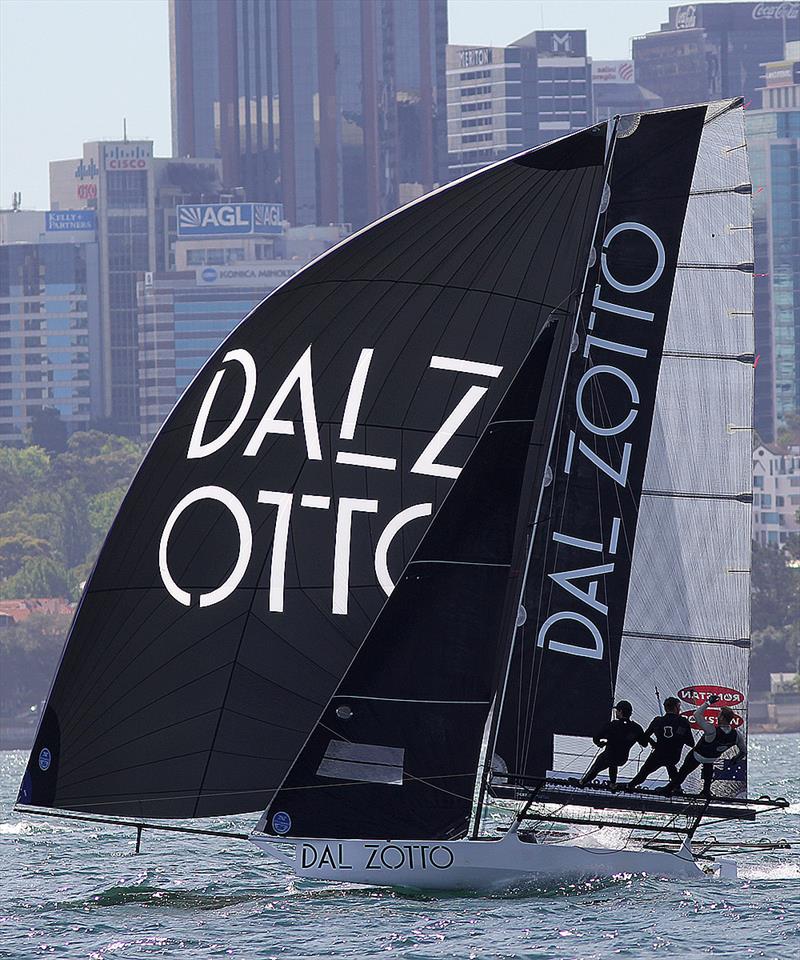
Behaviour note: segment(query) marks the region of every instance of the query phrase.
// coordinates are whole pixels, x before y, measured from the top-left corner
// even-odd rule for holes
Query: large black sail
[[[322,257],[269,297],[240,325],[199,374],[160,431],[124,500],[81,601],[41,723],[21,790],[19,802],[106,814],[187,817],[263,809],[296,757],[481,432],[544,321],[574,291],[575,259],[594,223],[602,177],[603,129],[599,127],[495,166],[400,210]]]
[[[491,704],[504,642],[516,619],[531,517],[547,467],[549,431],[571,339],[577,290],[563,309],[555,312],[536,341],[454,485],[281,788],[266,811],[258,827],[266,833],[304,837],[436,839],[464,836],[470,818],[481,742]]]
[[[609,716],[615,696],[635,700],[637,715],[646,722],[658,706],[656,692],[675,694],[668,662],[680,660],[693,647],[722,642],[731,628],[717,579],[731,584],[738,560],[713,547],[714,531],[704,526],[710,516],[741,507],[738,479],[723,476],[732,446],[741,444],[723,421],[724,390],[709,388],[707,403],[697,396],[698,384],[717,382],[717,360],[745,369],[752,358],[705,347],[702,329],[713,342],[717,314],[730,331],[748,307],[728,295],[732,276],[748,280],[749,258],[717,258],[717,249],[747,224],[705,217],[710,199],[748,192],[747,184],[725,182],[732,152],[743,149],[743,138],[731,143],[712,125],[735,105],[727,103],[622,118],[611,174],[609,204],[599,224],[595,262],[589,276],[554,443],[553,482],[545,491],[541,515],[549,519],[537,530],[524,600],[529,620],[517,636],[496,749],[510,771],[539,776],[585,769],[594,750],[590,738]],[[683,587],[673,589],[677,564],[691,542],[698,572],[710,567],[708,612],[699,628],[682,613],[689,595],[703,592],[705,580],[686,590],[691,573],[681,574]],[[683,303],[683,337],[668,336],[668,321],[687,279],[702,273],[710,278],[693,302]],[[663,436],[664,416],[655,417],[657,391],[672,395],[669,436]],[[696,161],[702,136],[708,147],[704,162],[719,176],[696,177]],[[617,683],[623,642],[637,649],[626,663],[624,687]],[[693,238],[689,261],[678,261],[687,231]],[[705,682],[716,682],[712,670],[697,671]],[[710,454],[717,459],[711,467],[696,466]],[[628,616],[632,608],[639,610],[638,625]]]

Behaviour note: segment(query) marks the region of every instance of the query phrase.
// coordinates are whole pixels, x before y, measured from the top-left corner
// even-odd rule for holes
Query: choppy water
[[[145,834],[142,854],[134,856],[132,831],[22,817],[10,812],[26,757],[20,752],[0,752],[0,957],[21,960],[48,956],[104,960],[164,957],[177,958],[364,958],[387,954],[405,958],[542,958],[683,957],[790,958],[800,954],[800,736],[751,737],[751,792],[786,796],[794,802],[785,816],[764,816],[758,823],[714,828],[718,837],[785,837],[799,845],[792,851],[761,854],[749,861],[738,881],[701,880],[695,884],[633,877],[531,889],[523,895],[488,898],[468,896],[417,896],[297,880],[245,842]],[[251,818],[216,821],[220,829],[248,829]]]

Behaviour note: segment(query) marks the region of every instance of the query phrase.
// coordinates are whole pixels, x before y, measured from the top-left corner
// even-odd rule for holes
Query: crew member
[[[717,726],[705,717],[706,710],[720,699],[715,695],[711,695],[706,703],[700,705],[694,713],[694,718],[703,735],[693,750],[686,758],[677,774],[664,789],[665,793],[670,794],[680,789],[683,782],[692,771],[701,766],[702,784],[702,795],[710,798],[714,764],[726,752],[736,746],[738,754],[731,760],[738,763],[746,754],[746,743],[741,731],[733,726],[736,715],[732,709],[726,706],[720,707]]]
[[[609,783],[616,784],[618,767],[627,762],[632,746],[638,742],[645,746],[649,745],[643,730],[639,724],[631,720],[633,709],[628,701],[620,700],[615,707],[615,719],[607,722],[593,738],[595,745],[603,748],[579,782],[579,786],[585,786],[590,782],[602,771],[608,769]]]
[[[683,747],[694,748],[694,738],[689,721],[686,717],[680,715],[680,701],[675,697],[668,697],[663,701],[664,715],[655,717],[645,731],[645,735],[653,749],[637,773],[628,784],[629,789],[636,788],[656,770],[665,767],[671,780],[677,778],[677,765],[681,758]]]

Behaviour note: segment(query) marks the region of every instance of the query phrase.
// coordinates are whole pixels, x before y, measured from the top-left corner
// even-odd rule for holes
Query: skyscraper
[[[788,45],[786,59],[765,64],[761,109],[749,109],[745,114],[753,192],[753,222],[756,265],[755,298],[756,349],[760,357],[756,370],[755,427],[763,441],[773,441],[781,427],[787,426],[787,415],[800,413],[800,181],[800,42]]]
[[[99,263],[95,213],[89,210],[39,211],[0,211],[0,443],[23,443],[34,414],[43,407],[56,407],[69,432],[87,427],[97,407],[99,391],[95,368],[91,363],[98,345],[100,324]]]
[[[176,156],[220,156],[226,187],[243,187],[248,201],[282,202],[291,224],[350,222],[359,226],[432,188],[446,176],[446,120],[445,47],[447,39],[447,0],[205,0],[170,0],[170,23],[173,149]]]
[[[153,157],[153,141],[133,141],[85,142],[82,157],[50,163],[50,190],[52,211],[87,209],[95,210],[100,272],[100,335],[91,360],[99,371],[100,395],[92,416],[109,421],[114,430],[135,436],[139,431],[137,355],[138,348],[136,289],[137,274],[145,271],[164,270],[170,266],[170,240],[177,234],[175,203],[216,199],[219,162],[212,160],[177,160]]]
[[[454,178],[467,174],[486,164],[587,126],[591,121],[591,87],[589,61],[586,55],[586,30],[543,31],[539,30],[526,35],[507,47],[447,46],[449,175]]]
[[[800,38],[800,2],[757,2],[693,3],[670,7],[668,23],[662,23],[659,31],[633,39],[633,54],[636,65],[637,82],[662,98],[666,106],[678,105],[739,96],[758,104],[761,100],[757,91],[761,84],[761,63],[782,58],[784,43]]]

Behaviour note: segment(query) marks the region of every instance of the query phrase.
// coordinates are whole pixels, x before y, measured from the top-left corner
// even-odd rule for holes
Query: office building
[[[507,47],[448,46],[447,51],[448,129],[449,172],[451,179],[464,175],[486,164],[585,127],[591,122],[591,89],[590,62],[586,55],[586,31],[539,31],[526,35]]]
[[[669,19],[659,30],[633,40],[633,58],[636,64],[637,82],[663,99],[666,107],[731,97],[744,97],[745,101],[761,102],[757,92],[761,85],[761,65],[768,61],[781,59],[785,42],[800,39],[800,2],[762,2],[692,3],[669,8]]]
[[[166,270],[171,267],[171,244],[177,233],[175,206],[181,202],[219,199],[220,162],[216,160],[154,158],[152,141],[85,142],[82,158],[50,162],[51,206],[53,210],[88,209],[95,211],[100,264],[101,329],[99,349],[93,358],[100,368],[102,417],[111,428],[130,435],[139,434],[138,418],[136,277],[142,271]]]
[[[755,284],[756,364],[755,427],[762,440],[774,441],[790,415],[800,413],[800,180],[800,43],[787,45],[785,59],[763,64],[764,85],[760,93],[761,109],[747,109],[745,116],[753,195],[753,223],[756,272]]]
[[[753,480],[754,494],[753,539],[763,546],[773,545],[782,546],[790,536],[800,534],[800,522],[797,515],[800,510],[800,446],[795,445],[785,448],[774,445],[763,444],[755,448],[753,455]]]
[[[34,414],[44,406],[57,409],[69,432],[87,428],[100,406],[100,383],[95,377],[96,368],[91,362],[100,343],[99,254],[94,211],[84,210],[47,211],[0,211],[0,443],[24,444]]]
[[[285,228],[281,205],[243,203],[230,205],[190,205],[178,207],[178,238],[174,246],[175,270],[140,274],[137,295],[138,310],[140,419],[141,436],[151,439],[193,377],[228,334],[262,299],[306,264],[346,235],[346,229],[337,226]]]
[[[447,39],[447,0],[336,0],[251,0],[246,4],[223,0],[170,0],[170,28],[173,146],[176,157],[221,157],[225,184],[242,187],[249,201],[282,202],[291,225],[349,223],[360,226],[437,186],[446,170],[445,46]]]

